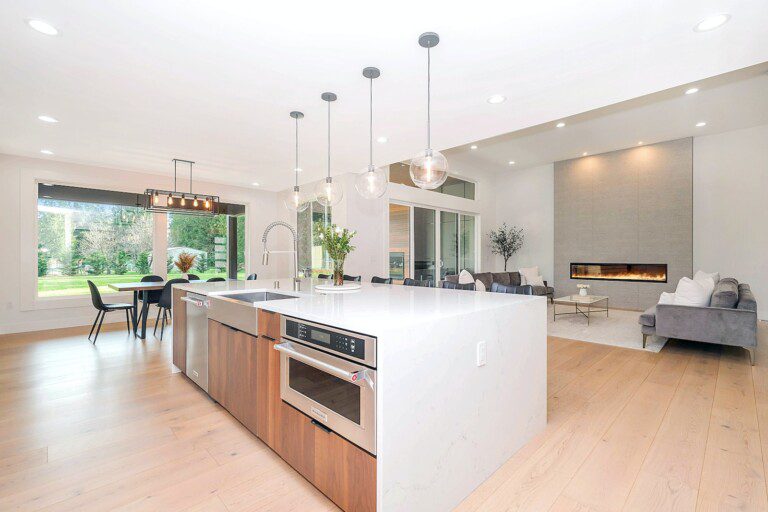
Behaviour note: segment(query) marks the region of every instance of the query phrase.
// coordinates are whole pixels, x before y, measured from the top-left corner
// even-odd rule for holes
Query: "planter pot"
[[[579,293],[580,296],[587,296],[588,294],[588,289],[586,288],[580,288]]]

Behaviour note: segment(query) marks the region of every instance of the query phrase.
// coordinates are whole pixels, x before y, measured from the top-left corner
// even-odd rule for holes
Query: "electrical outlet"
[[[486,365],[487,360],[487,349],[485,341],[482,341],[477,344],[476,355],[476,364],[478,367]]]

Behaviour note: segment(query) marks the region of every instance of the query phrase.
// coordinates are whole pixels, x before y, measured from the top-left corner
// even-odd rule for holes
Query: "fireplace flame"
[[[610,263],[600,264],[596,263],[588,264],[577,264],[571,264],[571,279],[607,280],[661,282],[667,282],[666,264],[626,264]]]

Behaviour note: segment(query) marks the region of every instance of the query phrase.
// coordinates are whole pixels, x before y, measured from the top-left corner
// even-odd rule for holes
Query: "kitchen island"
[[[541,297],[364,283],[359,291],[337,294],[317,293],[311,280],[302,280],[300,291],[293,291],[291,279],[281,279],[277,290],[273,280],[237,281],[176,285],[174,292],[174,363],[189,375],[185,363],[187,330],[185,309],[195,295],[209,306],[209,394],[344,510],[450,511],[546,425],[546,300]],[[262,290],[288,296],[241,304],[230,322],[213,319],[216,308],[235,302],[232,294],[253,298]],[[311,397],[320,383],[329,387],[315,395],[317,402],[296,396],[296,389]],[[325,380],[312,377],[320,368],[327,371]]]

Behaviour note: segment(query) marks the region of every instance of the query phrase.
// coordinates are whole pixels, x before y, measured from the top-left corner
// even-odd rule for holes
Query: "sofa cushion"
[[[545,286],[540,286],[532,285],[533,293],[533,295],[539,296],[543,296],[547,294],[547,287]]]
[[[519,272],[509,272],[509,284],[515,286],[520,286],[521,284],[521,276]]]
[[[546,286],[547,295],[548,294],[554,294],[554,288],[550,286]]]
[[[473,275],[469,271],[465,270],[461,270],[459,274],[458,283],[461,284],[466,284],[475,283],[475,279]]]
[[[459,276],[460,275],[446,275],[445,277],[445,281],[458,284]]]
[[[639,324],[642,325],[651,327],[655,326],[656,314],[656,306],[654,305],[649,308],[642,313],[639,318]]]
[[[738,285],[739,298],[737,306],[737,309],[744,310],[755,311],[757,310],[756,301],[754,296],[751,290],[749,285],[745,283],[742,283]]]
[[[710,305],[711,290],[700,283],[686,277],[680,279],[675,292],[674,304],[683,306],[706,307]],[[710,283],[713,281],[709,278],[706,278]]]
[[[477,273],[473,275],[474,279],[479,280],[484,284],[486,289],[489,290],[493,281],[491,272],[485,272],[483,273]]]
[[[529,281],[532,280],[539,275],[539,269],[538,265],[533,267],[521,268],[518,270],[522,277],[523,285],[529,284],[533,284]]]
[[[500,284],[507,285],[511,285],[509,273],[505,272],[500,272],[498,273],[492,273],[492,282],[496,282]]]
[[[736,307],[739,298],[738,289],[738,282],[733,278],[722,278],[717,284],[712,295],[710,305],[711,307],[726,308],[732,309]]]

